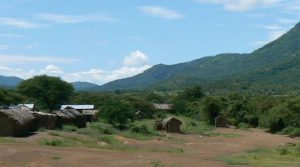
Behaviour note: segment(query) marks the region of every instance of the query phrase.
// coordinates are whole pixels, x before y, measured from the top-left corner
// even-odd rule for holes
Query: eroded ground
[[[164,152],[138,151],[124,151],[70,147],[57,147],[38,145],[35,141],[41,138],[50,137],[46,132],[39,132],[39,134],[26,138],[21,138],[15,139],[22,143],[6,144],[0,144],[0,167],[83,167],[120,167],[152,167],[151,162],[158,161],[162,162],[164,165],[180,167],[227,167],[223,162],[215,160],[216,157],[258,148],[263,147],[273,147],[295,142],[297,140],[283,136],[266,133],[261,130],[254,129],[247,131],[232,129],[218,129],[215,131],[224,135],[213,137],[183,134],[170,134],[171,140],[163,140],[158,138],[153,140],[143,141],[129,139],[119,136],[117,138],[127,145],[137,146],[140,148],[151,148],[174,147],[184,149],[183,153],[170,152],[172,153]]]

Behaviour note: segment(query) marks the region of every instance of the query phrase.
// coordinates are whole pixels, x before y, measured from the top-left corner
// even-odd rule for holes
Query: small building
[[[74,109],[82,113],[83,110],[94,110],[95,109],[94,105],[62,105],[61,107],[61,111],[63,109]]]
[[[58,116],[57,127],[62,127],[64,125],[69,124],[77,126],[78,128],[82,128],[86,127],[87,120],[86,120],[85,116],[78,111],[74,109],[65,109],[58,111],[54,111],[53,114],[56,114]]]
[[[57,124],[58,116],[54,114],[39,112],[32,112],[32,113],[35,117],[37,121],[37,124],[38,128],[43,128],[47,129],[52,130],[57,128]]]
[[[227,119],[222,115],[220,115],[216,117],[215,120],[215,127],[228,127],[227,123],[228,125],[228,123]]]
[[[164,119],[162,122],[163,129],[167,131],[169,133],[179,133],[181,132],[180,127],[182,123],[180,120],[174,117],[171,117]]]
[[[35,104],[20,104],[16,106],[18,108],[22,110],[30,111],[34,111],[35,107]]]
[[[34,115],[29,112],[25,112],[21,110],[14,110],[8,109],[10,110],[5,109],[7,110],[0,110],[0,136],[22,136],[26,135],[30,132],[32,132],[36,130],[36,119],[35,119]]]
[[[97,119],[97,114],[99,111],[100,110],[95,110],[95,106],[93,105],[62,105],[61,108],[61,110],[66,109],[74,109],[78,111],[82,114],[83,114],[84,118],[85,116],[88,123],[89,122],[96,121]]]
[[[88,121],[86,122],[91,122],[99,120],[98,119],[97,115],[99,112],[99,110],[83,110],[82,112],[83,116],[85,116],[86,120]]]
[[[172,110],[173,109],[173,105],[171,104],[164,104],[154,103],[153,106],[155,110]]]

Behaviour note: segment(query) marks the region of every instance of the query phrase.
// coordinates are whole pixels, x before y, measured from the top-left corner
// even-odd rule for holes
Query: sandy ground
[[[151,166],[151,161],[160,161],[166,165],[181,167],[229,167],[222,162],[214,160],[216,157],[229,154],[242,152],[251,149],[263,147],[272,147],[285,144],[291,142],[296,142],[296,140],[283,136],[266,133],[261,130],[253,129],[250,131],[245,131],[233,129],[216,129],[217,132],[233,134],[240,134],[234,137],[226,137],[222,136],[212,137],[206,137],[194,135],[178,134],[169,135],[179,141],[166,141],[157,139],[148,141],[140,141],[128,139],[120,137],[125,143],[142,147],[159,147],[174,146],[184,149],[184,153],[179,154],[158,152],[135,152],[121,151],[105,150],[81,148],[67,148],[43,146],[30,143],[40,137],[44,137],[39,134],[24,139],[17,139],[20,140],[26,140],[28,144],[4,144],[0,145],[0,167],[83,167],[144,167]]]

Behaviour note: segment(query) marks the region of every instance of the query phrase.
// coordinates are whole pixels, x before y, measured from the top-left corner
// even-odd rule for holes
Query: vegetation
[[[218,159],[226,162],[227,164],[232,165],[246,165],[258,167],[273,167],[292,166],[296,166],[300,164],[300,144],[288,144],[290,145],[283,146],[273,149],[265,149],[267,148],[253,150],[242,154],[238,154],[229,156],[219,157]]]
[[[41,75],[43,76],[37,76],[33,78],[23,81],[18,87],[18,92],[19,92],[27,97],[32,99],[38,105],[40,109],[45,109],[51,112],[55,109],[59,109],[61,104],[68,102],[74,90],[72,85],[66,82],[61,80],[60,78],[47,76],[45,75]]]

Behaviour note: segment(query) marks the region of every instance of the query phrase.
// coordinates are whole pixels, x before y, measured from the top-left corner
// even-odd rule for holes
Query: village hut
[[[87,122],[91,122],[99,120],[98,119],[97,115],[99,112],[99,110],[83,110],[82,113],[84,117],[85,117]]]
[[[95,108],[95,106],[93,105],[62,105],[61,108],[61,110],[66,109],[74,109],[80,112],[81,113],[85,110],[94,110]]]
[[[32,132],[36,130],[36,120],[33,114],[19,110],[0,110],[0,136],[21,136],[26,135],[30,132]]]
[[[35,109],[35,104],[20,104],[16,106],[18,108],[22,110],[30,111],[34,111]]]
[[[171,104],[166,104],[154,103],[153,106],[155,110],[160,110],[169,111],[173,109],[173,105]]]
[[[57,124],[58,116],[54,114],[39,112],[32,112],[32,114],[36,117],[37,121],[38,128],[43,128],[52,130],[57,128]]]
[[[163,129],[167,131],[169,133],[179,133],[181,132],[180,127],[182,123],[181,121],[176,118],[172,117],[168,117],[170,118],[167,118],[162,121]]]
[[[227,119],[222,115],[220,115],[216,117],[215,120],[215,127],[228,127],[227,123],[228,125],[228,123]]]
[[[162,125],[162,120],[159,120],[155,122],[154,129],[157,130],[164,130],[163,123]]]
[[[78,111],[74,109],[61,109],[63,110],[52,112],[58,116],[57,126],[60,127],[64,126],[62,125],[71,124],[77,126],[78,128],[82,128],[86,127],[86,122],[87,122],[85,117]]]

